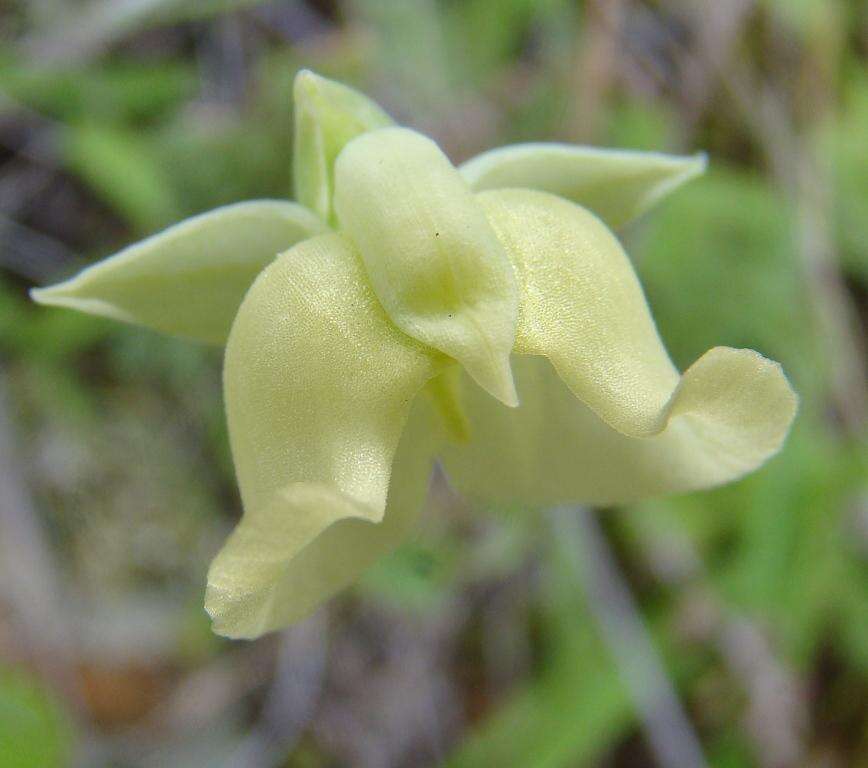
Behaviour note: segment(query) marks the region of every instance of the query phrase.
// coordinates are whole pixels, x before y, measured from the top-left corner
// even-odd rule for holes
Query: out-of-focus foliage
[[[71,730],[65,716],[51,694],[35,681],[20,672],[0,668],[0,762],[4,768],[39,768],[43,766],[60,765],[68,761],[71,754]]]
[[[868,219],[868,195],[864,192],[868,185],[868,141],[865,137],[865,131],[868,124],[868,76],[863,72],[854,73],[844,95],[842,111],[836,124],[827,127],[823,136],[823,150],[833,165],[835,186],[834,193],[836,202],[834,222],[841,249],[841,257],[848,269],[853,271],[863,283],[868,282],[868,239],[865,235],[865,223]]]
[[[437,478],[418,535],[367,575],[361,586],[285,637],[239,646],[212,638],[200,607],[206,566],[239,511],[222,417],[219,353],[73,313],[34,308],[25,289],[57,280],[172,221],[230,202],[291,195],[292,77],[306,66],[370,92],[394,117],[435,137],[456,163],[491,145],[546,139],[678,152],[708,151],[710,170],[624,234],[663,338],[680,368],[715,344],[750,347],[782,362],[801,397],[800,415],[785,450],[757,475],[721,490],[603,512],[598,518],[710,765],[740,767],[777,764],[855,766],[868,760],[868,455],[849,408],[866,393],[840,385],[838,347],[821,317],[844,312],[864,339],[868,279],[868,18],[857,2],[715,2],[712,11],[691,14],[684,3],[449,0],[310,2],[111,3],[112,14],[87,15],[72,1],[30,0],[6,5],[0,20],[0,657],[62,687],[49,697],[18,671],[0,676],[0,766],[57,765],[73,741],[87,765],[331,765],[652,765],[640,717],[563,540],[545,515],[528,517],[521,509],[474,510]],[[809,228],[789,164],[810,156],[821,227]],[[38,585],[60,627],[60,652],[32,594]]]
[[[794,220],[796,214],[783,195],[757,175],[734,170],[721,163],[649,220],[639,255],[638,268],[660,331],[677,365],[684,368],[712,343],[754,348],[781,362],[803,397],[807,390],[821,385],[823,370],[816,367],[821,349],[812,332],[809,313],[796,310],[809,300],[794,255],[795,243]],[[800,338],[800,345],[792,345],[792,338]]]

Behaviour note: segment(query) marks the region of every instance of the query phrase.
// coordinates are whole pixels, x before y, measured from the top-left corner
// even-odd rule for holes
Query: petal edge
[[[230,441],[244,508],[243,518],[211,566],[206,605],[214,620],[215,631],[235,637],[253,637],[299,618],[347,583],[375,557],[398,542],[416,513],[426,454],[404,466],[424,445],[424,440],[401,440],[416,395],[445,360],[400,332],[391,323],[367,283],[359,257],[346,239],[331,233],[302,242],[269,265],[254,282],[239,311],[226,348],[224,383]],[[397,461],[402,477],[392,477],[392,462]]]
[[[247,289],[264,266],[282,252],[299,241],[323,232],[325,225],[308,210],[295,203],[276,200],[257,200],[227,205],[187,219],[88,267],[72,278],[49,287],[31,290],[31,297],[40,304],[70,308],[213,344],[224,344],[235,315]]]
[[[508,360],[514,342],[517,305],[516,285],[511,264],[474,196],[439,147],[430,139],[405,128],[386,128],[359,136],[345,147],[335,165],[335,206],[341,226],[360,251],[370,282],[392,321],[407,334],[456,359],[484,389],[510,406],[517,403]]]
[[[620,228],[642,215],[664,197],[688,181],[703,173],[707,164],[707,155],[680,156],[633,150],[606,149],[577,145],[553,143],[529,143],[509,146],[484,152],[461,165],[459,171],[475,191],[515,187],[532,189],[552,193],[591,209],[611,227]]]
[[[477,195],[514,263],[522,296],[513,362],[523,406],[511,414],[486,402],[465,385],[463,393],[473,438],[467,445],[446,447],[446,467],[463,491],[480,489],[493,498],[508,502],[510,494],[528,504],[581,502],[612,503],[718,485],[741,476],[761,465],[781,447],[796,412],[797,400],[779,365],[752,351],[718,347],[707,352],[680,377],[662,345],[631,264],[615,238],[592,213],[553,195],[525,190],[500,190]]]

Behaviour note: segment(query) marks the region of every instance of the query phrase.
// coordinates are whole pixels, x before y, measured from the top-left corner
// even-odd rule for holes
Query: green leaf
[[[71,757],[71,729],[67,718],[53,698],[34,681],[19,672],[0,669],[0,764],[5,768],[41,768],[67,765]]]
[[[140,135],[130,131],[105,125],[83,124],[67,128],[62,145],[63,163],[92,188],[101,199],[141,233],[166,225],[178,216],[179,207],[173,198],[171,184],[165,170],[153,148]]]
[[[195,95],[199,83],[193,63],[165,60],[139,63],[123,61],[109,65],[105,62],[93,67],[79,66],[48,67],[28,65],[17,58],[6,60],[0,51],[0,78],[4,94],[35,109],[71,122],[91,120],[144,121],[152,123],[170,109]]]
[[[501,0],[497,6],[497,23],[490,23],[492,8],[490,0],[464,0],[464,2],[445,5],[442,11],[446,52],[449,57],[450,71],[457,70],[465,82],[477,89],[488,78],[496,75],[504,65],[510,62],[520,48],[534,17],[542,14],[539,0]]]
[[[326,226],[305,208],[290,202],[262,200],[225,206],[182,222],[86,269],[68,281],[47,288],[32,290],[31,295],[38,303],[66,307],[216,344],[223,343],[243,297],[256,275],[281,252],[297,242],[323,231]]]
[[[837,120],[822,132],[822,149],[833,163],[835,187],[834,205],[832,211],[835,221],[837,235],[840,245],[840,257],[846,269],[861,280],[864,285],[868,285],[868,239],[865,235],[865,223],[868,218],[868,147],[864,138],[865,127],[868,123],[868,75],[861,71],[850,82],[844,109]]]
[[[335,206],[341,226],[360,250],[371,284],[393,322],[407,334],[457,359],[479,385],[508,405],[517,404],[509,367],[509,355],[514,343],[517,308],[515,279],[508,257],[472,193],[434,141],[405,128],[386,128],[357,137],[340,154],[335,168]]]
[[[528,188],[553,193],[591,209],[611,227],[622,227],[645,212],[665,196],[704,171],[707,161],[703,153],[688,157],[649,152],[607,149],[552,143],[530,143],[509,146],[485,152],[460,166],[459,171],[475,191],[515,187]]]
[[[294,85],[295,121],[295,142],[293,166],[296,199],[318,214],[324,221],[335,222],[332,204],[334,164],[339,153],[348,142],[362,133],[391,125],[393,121],[379,106],[359,92],[345,85],[322,77],[308,70],[302,70],[297,74]]]
[[[261,3],[265,0],[163,0],[136,0],[132,2],[119,2],[115,0],[88,0],[69,6],[53,6],[50,26],[36,35],[30,42],[36,50],[49,52],[57,60],[69,60],[88,56],[115,43],[121,38],[152,27],[194,19],[206,18]]]
[[[358,254],[344,237],[332,233],[300,243],[264,270],[249,291],[235,321],[226,349],[224,379],[230,440],[245,511],[242,520],[210,568],[205,602],[216,632],[235,637],[253,637],[299,619],[346,584],[403,538],[420,508],[432,457],[423,399],[410,429],[403,430],[417,392],[445,365],[445,358],[402,334],[387,317],[367,281]]]
[[[540,680],[514,696],[487,722],[467,739],[446,762],[447,768],[487,768],[491,766],[519,765],[525,768],[565,768],[569,766],[590,765],[630,725],[633,718],[631,704],[616,675],[600,652],[590,655],[586,648],[584,652],[553,668]]]

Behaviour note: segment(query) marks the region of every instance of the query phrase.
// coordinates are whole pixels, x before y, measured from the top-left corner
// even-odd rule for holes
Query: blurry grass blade
[[[449,446],[446,466],[463,489],[498,499],[522,499],[533,505],[577,501],[608,503],[711,486],[730,481],[760,466],[781,447],[795,413],[797,400],[779,366],[750,350],[712,348],[680,377],[662,346],[636,276],[616,239],[598,219],[580,207],[552,195],[524,190],[502,190],[477,196],[514,262],[522,296],[515,350],[518,355],[546,356],[557,374],[537,356],[512,359],[523,407],[511,414],[464,388],[473,441],[465,446]]]
[[[488,768],[492,766],[520,766],[524,768],[567,768],[596,765],[615,741],[630,728],[634,718],[633,707],[612,660],[599,637],[573,573],[566,571],[564,544],[545,554],[541,575],[540,626],[544,664],[537,678],[508,698],[490,717],[475,728],[445,761],[447,768]]]
[[[845,3],[817,3],[810,0],[763,0],[760,5],[765,6],[774,13],[777,21],[782,21],[800,36],[816,41],[821,40],[825,41],[829,36],[834,35],[844,13],[843,9],[849,6]],[[852,13],[857,14],[855,5]]]
[[[241,8],[260,4],[265,0],[92,0],[86,3],[70,4],[52,17],[52,25],[37,33],[27,42],[34,56],[54,61],[86,58],[109,46],[122,37],[157,25],[175,23],[192,19],[205,18]]]
[[[174,202],[170,182],[154,151],[139,135],[127,130],[101,125],[83,124],[67,128],[62,145],[63,161],[69,170],[76,174],[86,183],[110,206],[140,232],[150,231],[177,218],[179,206]]]
[[[106,117],[117,120],[145,120],[152,122],[167,110],[195,94],[198,83],[196,71],[189,63],[176,61],[137,63],[124,62],[96,67],[48,67],[22,66],[17,60],[0,60],[0,81],[3,93],[15,100],[45,113],[68,120],[93,120]]]
[[[452,67],[442,22],[446,6],[436,0],[351,0],[343,5],[354,24],[372,36],[372,55],[367,60],[374,69],[388,74],[392,88],[401,94],[403,104],[414,114],[435,119],[442,117],[443,111],[451,108],[455,95]],[[471,37],[464,45],[472,48],[475,44],[476,30],[468,28]],[[502,2],[497,6],[497,27],[502,21]]]
[[[224,384],[231,445],[245,510],[243,519],[210,568],[206,604],[216,632],[235,637],[252,637],[295,621],[352,580],[377,557],[397,544],[418,511],[430,462],[424,430],[411,430],[396,459],[396,450],[415,396],[444,360],[401,333],[391,323],[368,285],[359,256],[344,237],[329,233],[297,245],[264,270],[248,292],[232,329],[225,356]]]
[[[335,205],[341,225],[360,250],[371,284],[393,322],[405,332],[456,359],[484,389],[510,406],[517,403],[509,367],[509,355],[514,341],[517,307],[516,283],[508,257],[472,194],[436,143],[420,134],[401,128],[388,128],[362,135],[347,145],[336,163]]]
[[[323,231],[324,225],[306,209],[291,202],[262,200],[229,205],[189,219],[125,249],[119,253],[88,268],[69,280],[51,287],[32,291],[33,298],[39,303],[66,307],[150,327],[162,331],[216,344],[223,343],[246,291],[258,273],[281,252],[299,241]]]
[[[0,763],[5,768],[36,768],[40,766],[57,766],[70,764],[72,751],[72,738],[71,727],[65,714],[51,696],[36,683],[20,672],[0,668]]]
[[[497,6],[497,23],[491,23],[492,6],[490,0],[465,0],[461,3],[448,4],[442,9],[444,41],[451,74],[459,73],[461,77],[477,87],[509,63],[521,47],[523,36],[528,35],[530,23],[546,11],[539,6],[547,5],[536,0],[501,0]],[[468,36],[472,36],[472,44],[468,44]]]
[[[295,127],[295,142],[293,166],[296,199],[318,214],[326,221],[332,221],[333,170],[336,157],[349,141],[363,132],[392,125],[392,120],[378,105],[359,92],[345,85],[319,76],[308,70],[301,70],[294,81]]]
[[[821,137],[821,149],[833,164],[836,187],[835,203],[833,212],[840,243],[840,255],[845,268],[860,279],[864,285],[868,285],[868,238],[865,231],[865,223],[868,219],[868,143],[865,139],[865,131],[868,124],[868,74],[861,71],[850,82],[845,109],[836,122],[826,127]]]
[[[776,463],[774,468],[752,480],[749,497],[721,500],[720,511],[739,510],[739,540],[729,559],[725,576],[727,594],[753,615],[760,615],[776,627],[776,643],[787,659],[798,665],[807,664],[827,641],[831,627],[846,625],[847,619],[841,612],[842,605],[868,597],[868,580],[864,578],[865,534],[857,534],[859,500],[868,477],[868,452],[865,444],[838,442],[826,429],[825,415],[817,404],[809,403],[790,439],[786,462]],[[837,636],[842,647],[847,639]]]
[[[552,193],[582,205],[592,210],[613,228],[621,227],[642,214],[663,197],[704,171],[707,159],[701,154],[688,157],[649,152],[607,149],[552,143],[531,143],[504,147],[486,152],[464,163],[459,170],[467,182],[477,191],[513,187],[529,188]]]
[[[449,768],[485,768],[514,765],[524,768],[566,768],[583,765],[597,765],[595,761],[631,725],[631,704],[608,660],[599,653],[592,663],[586,650],[582,655],[571,659],[546,672],[543,677],[512,697],[486,722],[461,743],[445,764]]]

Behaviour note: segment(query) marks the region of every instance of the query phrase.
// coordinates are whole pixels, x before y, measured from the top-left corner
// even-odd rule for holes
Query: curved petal
[[[378,105],[359,92],[347,86],[320,76],[308,70],[300,70],[294,81],[295,122],[293,165],[294,182],[296,199],[318,214],[324,221],[335,222],[332,204],[334,161],[347,142],[363,132],[391,125],[393,121]]]
[[[497,475],[506,489],[518,485],[517,495],[531,503],[535,492],[541,500],[610,502],[719,484],[756,468],[780,448],[796,410],[796,398],[778,365],[749,350],[713,348],[679,377],[658,336],[636,276],[617,240],[596,217],[578,206],[548,194],[524,190],[503,190],[477,196],[515,265],[522,295],[515,349],[516,354],[546,356],[564,384],[557,381],[539,361],[513,360],[523,370],[522,407],[512,416],[490,407],[467,387],[463,394],[471,423],[469,444],[449,449],[451,473],[461,476],[471,465],[475,471],[465,479],[475,488],[499,459],[506,463]],[[493,483],[486,490],[496,497],[504,495]],[[569,390],[580,402],[564,396]]]
[[[514,339],[518,298],[511,263],[479,205],[447,158],[432,140],[405,128],[386,128],[359,136],[344,148],[335,166],[335,206],[341,226],[359,248],[372,286],[393,322],[406,333],[455,358],[482,387],[507,404],[515,405],[515,393],[509,367],[509,356]]]
[[[231,445],[245,511],[241,522],[211,566],[205,604],[219,634],[248,638],[293,622],[347,583],[382,552],[397,543],[418,508],[418,496],[424,489],[424,440],[413,439],[409,454],[397,463],[398,483],[389,487],[393,458],[415,395],[446,361],[404,335],[390,323],[368,284],[357,254],[345,238],[332,234],[304,241],[267,267],[254,282],[239,311],[227,344],[224,373],[225,396]]]
[[[471,440],[448,444],[440,451],[447,474],[458,490],[480,503],[542,507],[566,503],[613,504],[713,487],[736,479],[756,469],[781,448],[796,409],[796,400],[778,365],[750,351],[715,348],[698,361],[715,380],[704,401],[696,398],[691,411],[678,412],[658,435],[644,438],[629,437],[611,428],[575,397],[544,357],[514,356],[513,369],[522,406],[508,410],[465,381],[464,396]]]
[[[325,225],[308,210],[292,202],[261,200],[228,205],[183,221],[87,268],[71,279],[53,286],[30,291],[32,298],[42,304],[60,306],[136,324],[214,344],[223,344],[245,293],[257,274],[280,253],[300,241],[324,231]]]
[[[529,143],[509,146],[485,152],[461,165],[459,171],[472,188],[477,191],[514,187],[534,189],[555,194],[591,209],[611,227],[619,228],[641,215],[665,196],[704,171],[708,162],[705,155],[679,156],[653,152],[607,149],[556,143]]]

